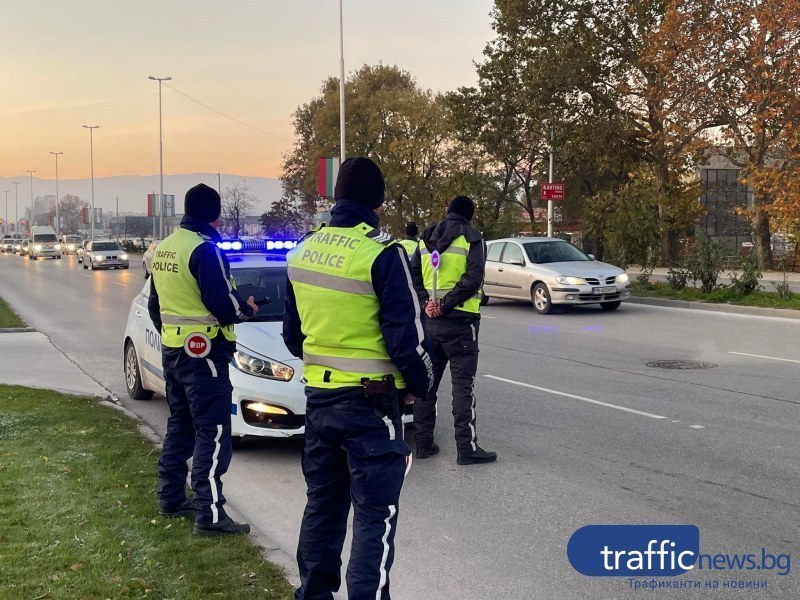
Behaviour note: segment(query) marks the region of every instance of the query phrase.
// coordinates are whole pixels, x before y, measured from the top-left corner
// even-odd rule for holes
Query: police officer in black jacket
[[[422,242],[411,258],[416,287],[420,298],[426,299],[427,332],[432,344],[432,355],[434,370],[434,381],[431,393],[414,404],[416,458],[425,459],[438,453],[439,449],[433,438],[436,416],[437,391],[446,367],[449,361],[452,378],[452,408],[458,457],[457,462],[461,465],[489,463],[497,460],[497,454],[483,450],[477,443],[476,420],[476,401],[473,393],[478,361],[478,338],[480,323],[480,295],[484,280],[485,260],[485,244],[481,235],[470,223],[475,209],[473,201],[465,196],[458,196],[450,202],[445,220],[423,232]],[[436,271],[432,258],[438,252],[440,263]]]

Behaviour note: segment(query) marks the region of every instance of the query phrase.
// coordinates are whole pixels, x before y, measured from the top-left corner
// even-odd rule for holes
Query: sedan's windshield
[[[232,270],[232,274],[240,293],[245,301],[250,294],[254,296],[257,301],[268,298],[269,302],[264,303],[259,306],[259,312],[250,322],[282,321],[283,315],[287,273],[286,268],[278,268],[266,267],[257,267],[239,268]],[[249,285],[257,288],[257,295],[251,287],[247,294]]]
[[[533,242],[524,244],[526,252],[531,261],[535,263],[541,264],[561,262],[584,261],[592,260],[569,242],[561,241],[549,241],[547,242]]]
[[[122,250],[122,248],[115,242],[96,242],[92,244],[92,251],[109,251]]]

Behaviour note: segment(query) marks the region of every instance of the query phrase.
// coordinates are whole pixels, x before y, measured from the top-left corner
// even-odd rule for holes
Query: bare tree
[[[66,234],[77,234],[82,225],[82,210],[88,207],[88,202],[74,195],[66,194],[58,202],[60,217],[63,223],[62,232]]]
[[[240,233],[244,228],[244,219],[254,207],[257,199],[250,191],[250,189],[245,182],[239,182],[231,187],[226,187],[222,195],[222,215],[224,223],[224,230],[233,237],[238,237]]]

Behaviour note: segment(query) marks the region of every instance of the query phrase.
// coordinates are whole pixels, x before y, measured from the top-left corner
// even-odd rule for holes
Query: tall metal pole
[[[4,230],[4,234],[8,234],[8,194],[10,190],[4,190],[5,196],[5,211]]]
[[[550,122],[550,143],[549,166],[549,183],[553,183],[554,173],[554,124]],[[547,229],[547,237],[553,237],[553,231],[554,209],[553,200],[549,198],[547,208],[548,212]]]
[[[164,226],[163,214],[164,212],[164,193],[163,170],[163,148],[162,125],[162,81],[170,81],[173,77],[159,77],[149,76],[148,78],[159,82],[159,147],[160,169],[160,184],[159,207],[159,216],[158,239],[164,239]]]
[[[26,170],[30,175],[30,188],[31,208],[31,212],[28,227],[29,232],[35,221],[34,216],[34,210],[33,187],[33,174],[37,170]]]
[[[62,152],[51,152],[49,153],[55,156],[55,163],[56,185],[56,203],[55,201],[56,209],[56,232],[57,236],[60,236],[60,230],[59,207],[59,193],[58,182],[59,184],[58,175],[58,156],[64,153]]]
[[[93,162],[93,129],[99,128],[99,126],[91,126],[83,125],[82,128],[87,128],[90,132],[90,159],[91,181],[91,236],[90,238],[92,242],[94,241],[95,231],[95,204],[94,185]]]
[[[119,204],[118,195],[116,198],[116,219],[114,231],[115,231],[115,241],[118,241],[118,237],[119,215]]]
[[[340,26],[340,160],[342,164],[346,159],[345,114],[345,76],[344,55],[343,32],[343,0],[339,0]]]
[[[218,173],[218,192],[221,198],[221,173]]]
[[[20,182],[13,181],[11,182],[15,187],[15,217],[14,232],[17,233],[19,228],[18,211],[18,187],[20,184]]]

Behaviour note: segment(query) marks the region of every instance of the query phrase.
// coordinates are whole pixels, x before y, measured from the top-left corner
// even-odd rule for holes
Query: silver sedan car
[[[487,241],[487,257],[483,298],[484,304],[490,298],[500,298],[532,302],[534,309],[541,314],[551,313],[555,305],[599,304],[603,310],[611,311],[619,308],[621,302],[630,296],[630,285],[626,271],[615,266],[597,261],[568,242],[557,238],[537,237],[521,237]]]

